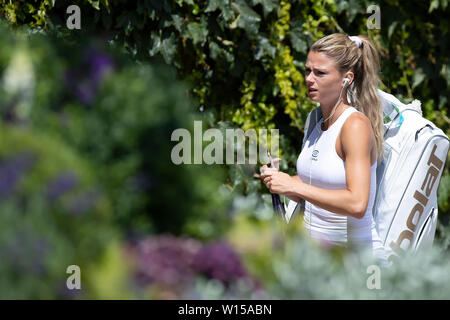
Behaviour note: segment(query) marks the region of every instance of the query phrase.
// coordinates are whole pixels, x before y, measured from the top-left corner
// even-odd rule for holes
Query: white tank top
[[[335,146],[336,140],[346,119],[354,112],[359,112],[353,107],[348,107],[326,131],[321,130],[322,118],[310,134],[297,160],[297,173],[304,183],[310,184],[310,173],[311,175],[311,185],[328,190],[338,190],[347,189],[345,171],[345,163],[337,154]],[[309,235],[315,239],[333,245],[359,247],[371,246],[375,248],[382,247],[372,216],[372,211],[376,190],[376,161],[371,167],[370,195],[366,211],[362,220],[328,211],[305,200],[304,222]]]

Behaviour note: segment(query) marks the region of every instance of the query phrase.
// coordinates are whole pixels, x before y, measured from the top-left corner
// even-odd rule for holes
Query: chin
[[[308,94],[311,101],[318,102],[319,102],[320,98],[320,96],[318,92],[317,91],[312,94]]]

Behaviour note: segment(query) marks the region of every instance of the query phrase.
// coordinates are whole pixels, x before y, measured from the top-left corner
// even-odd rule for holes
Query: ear
[[[354,73],[352,71],[348,71],[350,72],[347,72],[344,78],[344,85],[349,85],[353,82],[354,78]],[[345,80],[348,79],[347,81]]]

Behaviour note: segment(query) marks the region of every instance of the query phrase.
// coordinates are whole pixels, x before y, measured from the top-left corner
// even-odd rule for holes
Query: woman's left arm
[[[374,147],[374,139],[372,129],[369,120],[364,116],[359,114],[348,118],[341,130],[341,144],[345,155],[347,188],[343,190],[329,190],[309,185],[305,183],[298,177],[292,177],[287,174],[282,172],[270,173],[263,177],[266,184],[271,192],[285,195],[289,198],[302,198],[326,210],[337,213],[358,218],[362,218],[367,208],[370,190],[370,155],[372,147]]]

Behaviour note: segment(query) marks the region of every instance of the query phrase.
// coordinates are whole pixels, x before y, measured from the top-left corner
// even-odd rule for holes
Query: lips
[[[308,88],[308,90],[309,94],[317,92],[319,90],[312,88]]]

